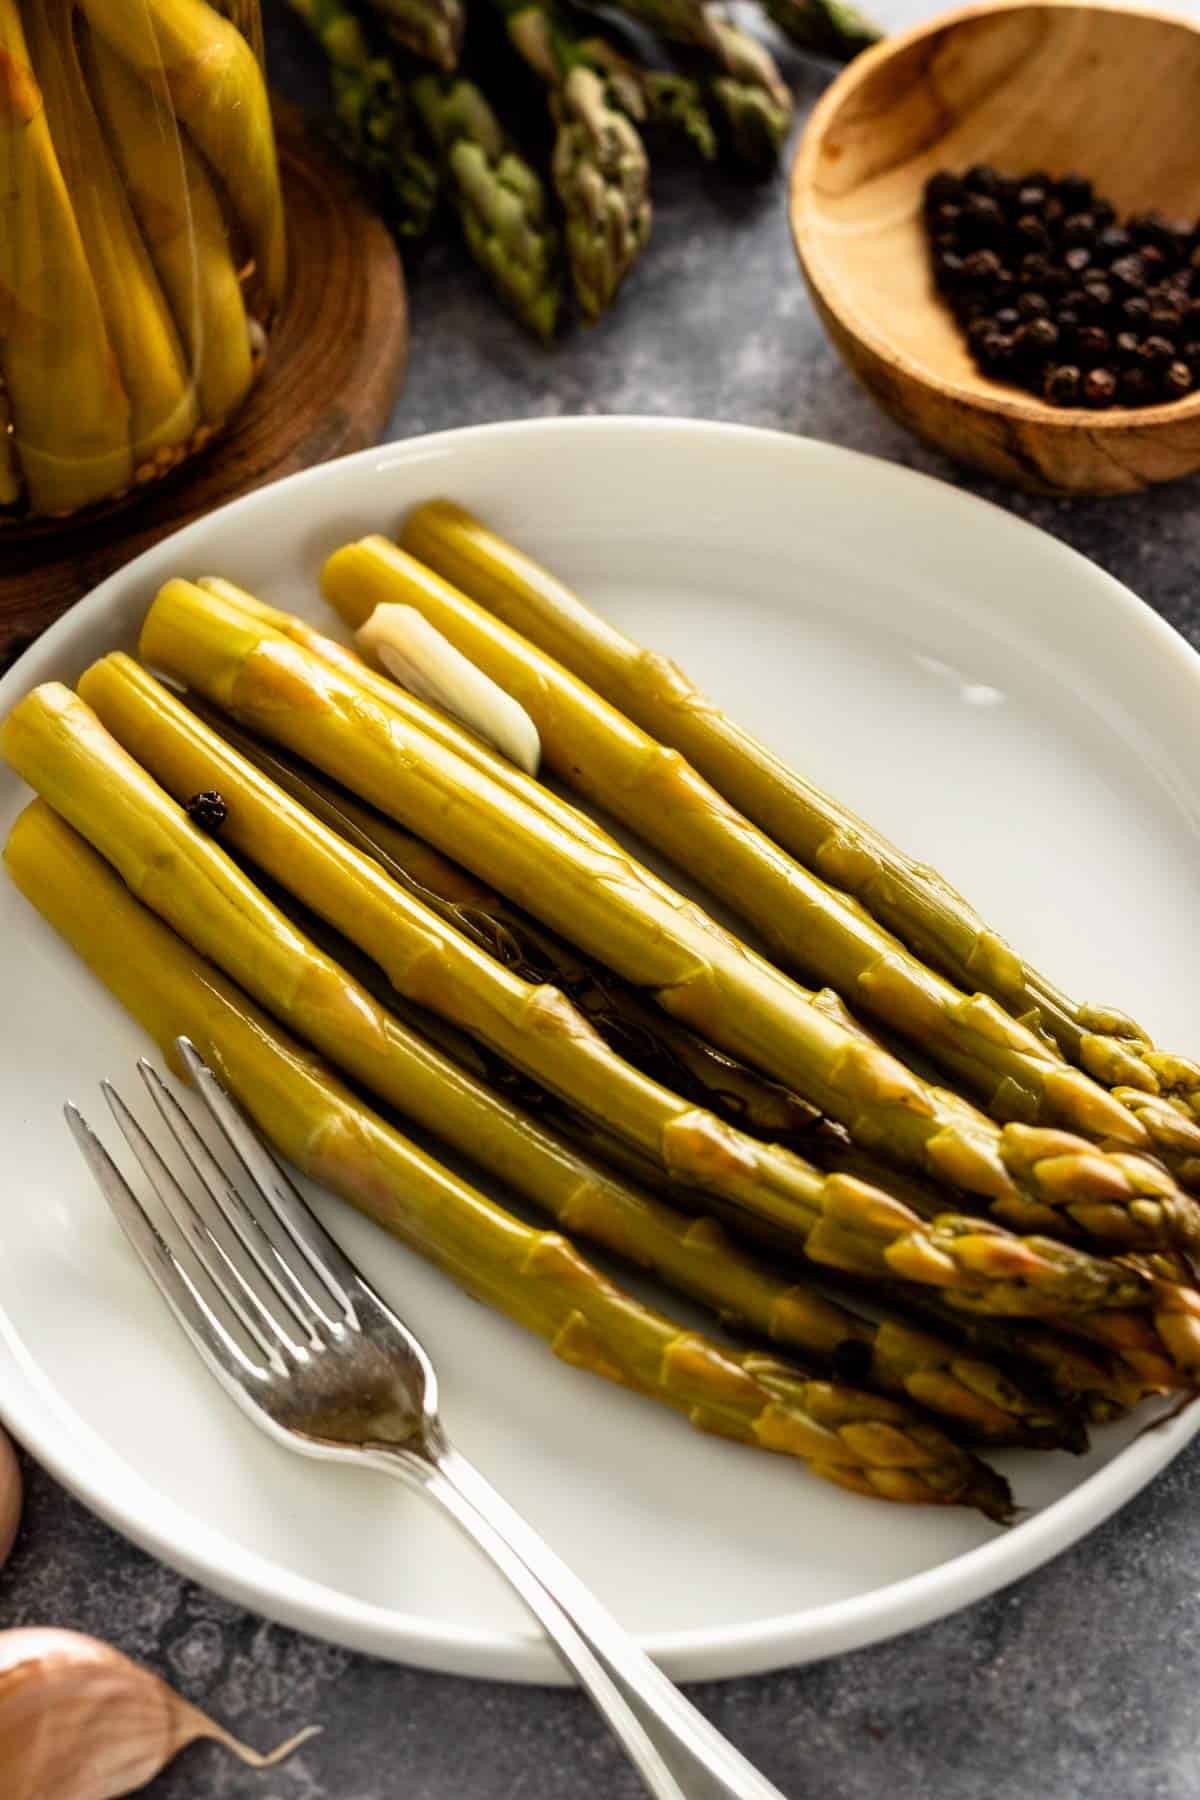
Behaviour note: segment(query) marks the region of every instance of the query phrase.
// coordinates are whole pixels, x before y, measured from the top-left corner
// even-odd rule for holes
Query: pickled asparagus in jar
[[[286,266],[284,221],[256,0],[219,5],[209,0],[0,0],[0,527],[31,515],[64,515],[117,497],[172,470],[222,428],[242,404],[261,365],[267,332],[283,296]]]

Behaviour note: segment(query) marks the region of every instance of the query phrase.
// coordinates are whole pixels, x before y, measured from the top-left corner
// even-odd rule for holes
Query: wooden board
[[[256,389],[228,433],[171,478],[116,506],[94,510],[75,521],[47,521],[0,528],[0,670],[7,666],[37,634],[106,576],[173,530],[253,487],[376,442],[388,418],[406,365],[408,336],[404,279],[394,242],[355,185],[354,177],[294,108],[276,102],[276,121],[291,248],[291,288]]]

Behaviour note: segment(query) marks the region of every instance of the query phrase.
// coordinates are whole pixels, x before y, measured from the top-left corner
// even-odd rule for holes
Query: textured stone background
[[[1076,1800],[1189,1800],[1200,1795],[1199,1448],[1088,1541],[1015,1589],[911,1637],[819,1667],[695,1689],[697,1700],[794,1800]],[[0,1587],[0,1624],[53,1623],[98,1632],[169,1677],[231,1728],[263,1746],[314,1720],[324,1732],[278,1773],[252,1777],[210,1747],[192,1750],[147,1792],[163,1800],[349,1800],[634,1800],[640,1791],[579,1696],[458,1681],[376,1664],[268,1624],[208,1595],[127,1545],[31,1467],[27,1516],[16,1555]],[[687,414],[797,430],[960,480],[959,475],[884,419],[849,379],[824,340],[794,269],[779,180],[759,192],[680,168],[658,181],[655,243],[613,318],[546,355],[498,313],[461,255],[441,247],[426,255],[413,283],[415,361],[391,429],[396,437],[482,420],[588,411]],[[1095,558],[1200,644],[1200,492],[1193,481],[1130,501],[1072,505],[979,488]],[[273,69],[282,86],[313,93],[314,67],[291,27],[272,15]],[[894,29],[926,13],[922,0],[883,0],[879,16]],[[802,114],[827,79],[823,69],[793,65]]]

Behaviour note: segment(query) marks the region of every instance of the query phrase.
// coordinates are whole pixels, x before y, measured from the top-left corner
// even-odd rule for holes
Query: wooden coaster
[[[89,510],[78,518],[0,527],[0,670],[42,630],[106,576],[174,530],[250,489],[377,441],[390,413],[407,361],[408,333],[404,278],[395,243],[356,186],[353,176],[296,109],[275,101],[278,144],[291,251],[291,288],[270,340],[265,368],[250,398],[228,432],[171,477],[113,506]]]

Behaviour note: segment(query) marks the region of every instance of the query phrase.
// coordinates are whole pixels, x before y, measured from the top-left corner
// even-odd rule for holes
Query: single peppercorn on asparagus
[[[974,1504],[1001,1520],[1012,1508],[1003,1480],[908,1407],[827,1382],[811,1381],[775,1358],[729,1352],[635,1300],[590,1266],[563,1235],[527,1226],[445,1169],[357,1101],[338,1079],[149,913],[74,832],[46,806],[36,803],[16,822],[4,858],[13,881],[174,1060],[176,1037],[187,1034],[280,1155],[376,1221],[441,1269],[473,1296],[546,1339],[560,1358],[683,1411],[699,1427],[802,1459],[814,1472],[853,1489],[898,1501]]]
[[[823,1177],[795,1154],[747,1137],[625,1065],[556,989],[528,985],[483,954],[277,789],[125,658],[107,657],[84,676],[80,688],[178,795],[217,785],[228,806],[222,836],[376,961],[401,994],[475,1036],[568,1103],[737,1217],[772,1220],[791,1246],[814,1261],[861,1276],[894,1276],[951,1290],[963,1308],[1027,1315],[1076,1305],[1135,1305],[1149,1290],[1146,1276],[1049,1240],[1018,1238],[984,1221],[945,1214],[927,1223],[877,1189],[842,1177]],[[83,701],[51,683],[21,701],[3,727],[3,754],[84,834],[173,926],[362,1083],[403,1107],[403,1083],[371,996],[303,938],[212,841],[194,832],[177,805],[122,748]]]
[[[1129,1169],[1066,1134],[1013,1126],[1000,1130],[963,1103],[921,1083],[890,1057],[821,1013],[794,984],[654,878],[605,838],[593,844],[555,829],[537,801],[528,805],[409,724],[411,706],[395,706],[259,621],[185,582],[164,587],[143,626],[146,659],[199,690],[249,726],[296,751],[409,829],[416,831],[636,986],[643,986],[673,1016],[790,1088],[865,1139],[954,1186],[1067,1230],[1092,1222],[1122,1243],[1153,1236],[1159,1202],[1143,1207],[1135,1182],[1147,1183],[1135,1158]],[[1145,1165],[1160,1186],[1171,1186],[1155,1168]]]
[[[1185,1179],[1200,1150],[1200,1125],[1163,1105],[1130,1103],[1137,1088],[1132,1057],[1119,1045],[1105,1066],[1097,1044],[1060,1047],[1094,1079],[1086,1083],[1019,1019],[1030,1013],[1054,1030],[1052,1018],[1028,985],[1030,977],[1002,939],[988,930],[932,870],[912,863],[800,777],[726,717],[667,659],[645,650],[587,608],[566,586],[453,502],[436,501],[415,510],[401,534],[405,548],[531,643],[662,744],[673,749],[786,852],[823,882],[797,931],[805,937],[825,916],[820,899],[832,889],[859,902],[867,917],[855,911],[866,936],[874,916],[900,939],[877,938],[881,962],[864,991],[830,960],[822,978],[899,1031],[915,1019],[919,1044],[984,1093],[980,1057],[1013,1077],[991,1092],[1028,1118],[1037,1118],[1041,1079],[1063,1100],[1048,1116],[1095,1137],[1152,1149]],[[398,564],[399,588],[421,593],[435,623],[457,609],[454,597],[427,583],[407,564]],[[990,1044],[976,1042],[975,1061],[948,1060],[947,1033],[958,1037],[957,1015],[969,1036],[973,1021]],[[469,654],[467,631],[482,664],[484,643],[497,656],[502,646],[470,627],[479,621],[462,613],[458,647]],[[772,920],[755,909],[755,924],[767,930],[775,952],[799,957],[804,945],[770,936]],[[1012,1023],[973,997],[980,988],[1011,1015]],[[505,657],[513,693],[521,698],[513,658]],[[903,987],[909,1013],[888,1004]],[[967,991],[958,994],[936,972],[941,969]],[[1116,1112],[1098,1089],[1115,1089]],[[842,911],[838,922],[850,933],[855,920]],[[789,923],[791,910],[781,904],[776,917]],[[938,953],[953,938],[954,956]]]
[[[83,49],[86,73],[144,240],[175,321],[196,392],[201,420],[215,428],[234,412],[245,397],[253,378],[250,327],[221,205],[202,160],[178,127],[166,98],[145,84],[103,39],[84,26]]]
[[[121,380],[71,200],[51,137],[45,107],[16,0],[0,0],[0,65],[5,70],[0,98],[0,205],[5,219],[0,234],[0,290],[4,295],[4,326],[0,336],[0,371],[12,417],[11,452],[34,512],[64,514],[127,489],[134,473],[129,434],[129,400]]]

